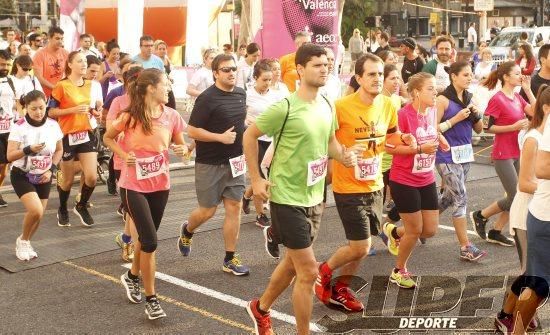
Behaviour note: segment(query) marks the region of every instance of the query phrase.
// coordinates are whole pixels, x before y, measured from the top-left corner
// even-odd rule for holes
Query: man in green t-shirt
[[[275,104],[257,118],[255,123],[246,130],[243,140],[244,151],[253,187],[254,195],[266,200],[270,198],[273,231],[277,238],[288,250],[274,271],[268,286],[261,297],[248,303],[247,310],[255,324],[257,334],[268,334],[272,333],[269,309],[279,295],[289,286],[296,275],[293,294],[293,305],[299,334],[309,333],[309,325],[312,309],[312,288],[317,275],[317,263],[311,245],[320,223],[324,187],[328,158],[335,159],[350,167],[356,164],[355,148],[347,149],[339,144],[335,137],[336,121],[333,107],[319,92],[319,88],[325,85],[328,77],[328,62],[325,49],[317,45],[309,43],[302,46],[297,50],[295,62],[301,82],[299,89],[289,97]],[[269,173],[269,181],[261,178],[257,161],[258,151],[257,139],[265,134],[274,137],[275,150]]]

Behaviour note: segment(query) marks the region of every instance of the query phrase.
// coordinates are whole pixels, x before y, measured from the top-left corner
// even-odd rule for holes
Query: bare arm
[[[41,68],[37,67],[33,67],[35,77],[37,78],[42,86],[51,89],[53,89],[54,85],[48,81],[43,77],[43,72]]]
[[[538,149],[537,154],[535,168],[535,174],[537,178],[542,179],[550,179],[550,152],[539,150]]]
[[[187,86],[186,93],[189,95],[195,97],[199,96],[201,93],[194,85],[190,84]]]
[[[229,133],[236,134],[232,131],[235,127],[232,127],[225,132],[221,134],[217,133],[213,133],[202,128],[197,128],[189,125],[187,130],[190,137],[198,141],[205,142],[218,142],[226,144],[231,144],[235,141],[228,143],[228,139],[226,135]]]
[[[524,143],[522,148],[520,166],[518,186],[520,191],[527,193],[534,194],[537,188],[537,183],[535,175],[535,163],[537,152],[537,141],[533,138],[527,138]]]

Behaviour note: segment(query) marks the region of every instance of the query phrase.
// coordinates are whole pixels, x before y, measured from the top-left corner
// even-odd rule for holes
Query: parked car
[[[550,38],[550,26],[545,26],[541,27],[526,28],[518,27],[511,27],[505,28],[489,43],[488,47],[491,51],[493,56],[493,61],[498,64],[505,62],[509,59],[513,59],[516,55],[514,50],[516,50],[519,42],[521,33],[525,31],[528,35],[527,42],[530,43],[533,48],[534,54],[536,55],[541,45],[548,42]]]

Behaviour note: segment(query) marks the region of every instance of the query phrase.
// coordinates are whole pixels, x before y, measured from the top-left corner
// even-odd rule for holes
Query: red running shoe
[[[275,334],[272,329],[272,325],[269,311],[265,316],[261,314],[259,310],[259,299],[254,299],[248,303],[246,309],[253,321],[255,326],[255,335],[273,335]]]
[[[353,291],[349,287],[343,286],[337,289],[336,288],[332,290],[332,295],[330,298],[330,303],[336,305],[340,306],[348,311],[355,312],[360,312],[364,309],[364,305],[361,301],[357,299]]]
[[[315,288],[315,293],[318,299],[324,304],[328,304],[332,293],[331,284],[332,272],[326,263],[327,262],[322,262],[319,267],[319,272],[314,286]]]

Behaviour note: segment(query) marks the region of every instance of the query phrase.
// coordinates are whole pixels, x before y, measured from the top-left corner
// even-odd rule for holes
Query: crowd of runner
[[[75,175],[81,173],[73,214],[83,226],[94,227],[92,196],[96,187],[98,151],[103,144],[113,151],[109,166],[108,193],[120,197],[120,205],[112,209],[125,220],[124,230],[115,236],[124,260],[133,264],[121,277],[129,301],[138,304],[145,300],[149,320],[166,316],[156,296],[155,281],[157,234],[170,194],[169,152],[185,161],[194,150],[197,208],[190,212],[178,231],[177,247],[182,256],[191,257],[194,231],[214,216],[220,203],[224,206],[222,270],[237,276],[249,275],[249,268],[237,253],[241,214],[255,209],[257,225],[262,228],[267,255],[279,261],[262,296],[250,301],[246,308],[258,334],[273,334],[269,309],[282,292],[293,284],[292,298],[298,334],[309,333],[314,294],[322,304],[339,306],[352,313],[365,309],[349,285],[364,258],[375,253],[370,236],[379,236],[395,259],[393,267],[388,266],[389,281],[404,289],[415,289],[416,281],[407,264],[419,240],[424,243],[436,234],[442,212],[450,208],[457,239],[458,257],[474,263],[488,254],[467,238],[468,217],[481,240],[517,249],[522,274],[514,283],[494,324],[504,333],[537,327],[536,306],[548,296],[550,217],[545,209],[550,199],[550,131],[546,116],[550,111],[550,44],[543,45],[538,52],[539,70],[530,78],[524,70],[532,63],[508,61],[495,67],[481,50],[474,70],[470,61],[457,60],[453,39],[443,35],[436,40],[433,58],[425,61],[412,37],[400,42],[403,65],[385,42],[372,53],[352,52],[353,74],[348,88],[343,91],[333,50],[311,43],[309,33],[301,32],[295,36],[296,51],[277,59],[264,59],[257,43],[241,46],[236,56],[228,44],[221,53],[214,49],[203,50],[203,66],[192,75],[187,88],[189,119],[188,125],[177,111],[169,77],[171,67],[165,42],[146,36],[140,37],[140,53],[134,56],[122,52],[115,40],[103,44],[101,52],[94,47],[91,34],[80,35],[81,49],[68,53],[63,47],[63,30],[55,27],[48,32],[46,46],[40,47],[35,41],[46,36],[30,36],[30,52],[14,55],[0,49],[0,187],[9,173],[12,187],[25,208],[21,235],[16,238],[15,255],[20,261],[31,261],[39,255],[30,242],[43,217],[54,178],[59,196],[58,226],[71,227],[69,200]],[[466,182],[474,156],[472,136],[483,131],[495,134],[491,158],[506,194],[487,207],[468,212]],[[329,258],[318,263],[312,247],[321,223],[330,183],[346,240]],[[476,102],[468,88],[475,82],[492,94],[485,105]],[[490,218],[499,214],[492,229],[486,230]],[[508,222],[513,240],[502,232]],[[527,44],[521,57],[532,52]],[[442,179],[438,189],[435,170]],[[0,196],[0,207],[8,206]]]

